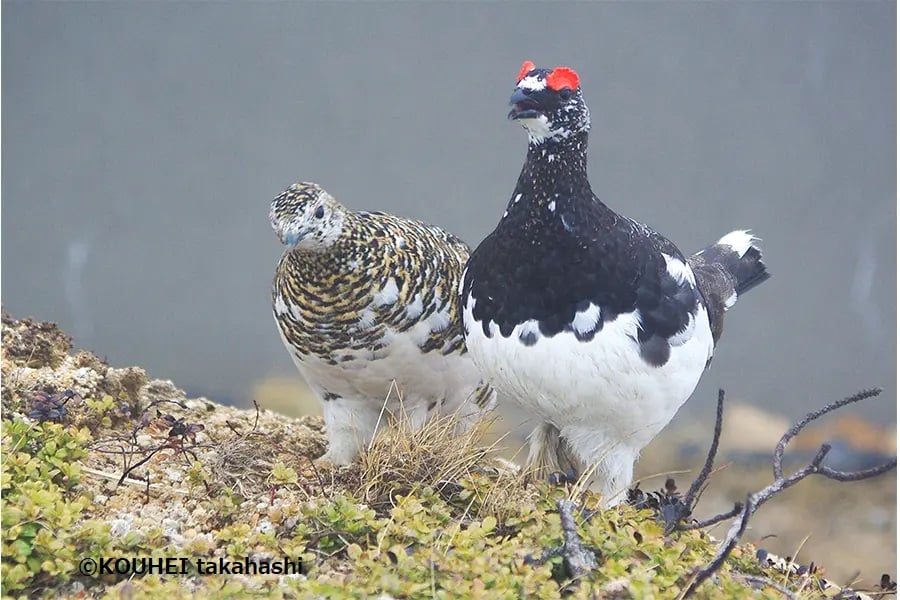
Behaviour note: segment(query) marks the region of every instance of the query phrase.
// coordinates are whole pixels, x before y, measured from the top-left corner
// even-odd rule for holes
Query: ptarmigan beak
[[[304,239],[305,235],[303,231],[284,231],[281,236],[281,240],[284,245],[289,247],[294,248]]]
[[[520,88],[516,88],[510,99],[510,103],[513,107],[508,114],[508,119],[513,120],[519,119],[536,118],[539,114],[539,103],[533,98],[529,96]]]

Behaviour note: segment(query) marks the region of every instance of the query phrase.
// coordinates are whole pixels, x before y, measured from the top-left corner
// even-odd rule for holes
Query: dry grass
[[[253,439],[248,435],[231,438],[221,442],[207,463],[212,485],[225,487],[237,493],[242,497],[249,498],[259,494],[268,487],[265,475],[271,472],[276,455],[273,449],[258,439]]]
[[[386,428],[373,441],[361,457],[362,499],[368,502],[377,502],[386,495],[408,493],[414,486],[425,485],[440,488],[443,483],[455,482],[483,468],[479,467],[495,446],[483,447],[480,442],[483,433],[489,426],[489,420],[481,421],[464,433],[458,434],[459,419],[456,414],[432,417],[420,428],[414,429],[407,417],[390,418]]]
[[[489,414],[464,431],[459,414],[435,416],[416,429],[402,411],[399,416],[387,416],[388,422],[360,457],[360,485],[355,495],[363,502],[382,512],[396,506],[396,499],[423,487],[432,488],[449,501],[461,499],[467,503],[462,519],[493,516],[500,521],[517,506],[526,490],[526,473],[497,455],[503,438],[496,439],[491,443],[485,442],[497,416]],[[466,482],[488,482],[487,486],[466,486]]]

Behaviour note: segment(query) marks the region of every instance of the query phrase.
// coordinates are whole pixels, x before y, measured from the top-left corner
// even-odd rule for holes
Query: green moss
[[[3,422],[3,588],[9,593],[42,591],[48,597],[76,575],[77,562],[84,557],[133,556],[185,556],[242,560],[246,556],[302,557],[307,576],[283,578],[277,587],[262,583],[279,581],[278,576],[258,576],[259,585],[191,573],[174,576],[147,575],[122,582],[117,575],[84,581],[113,597],[125,590],[136,598],[160,596],[184,597],[187,582],[192,597],[214,594],[218,597],[278,597],[288,595],[346,598],[365,598],[385,594],[400,598],[525,598],[594,598],[599,590],[616,590],[621,597],[674,597],[690,583],[693,573],[711,559],[716,547],[697,530],[666,537],[652,513],[627,507],[595,512],[599,499],[588,492],[582,500],[593,516],[578,525],[582,542],[596,554],[599,567],[577,583],[568,579],[560,556],[539,560],[546,550],[562,545],[563,533],[555,501],[566,494],[562,488],[543,485],[498,501],[495,480],[482,474],[468,476],[457,482],[453,493],[420,484],[407,495],[392,498],[392,505],[380,511],[360,502],[349,489],[278,507],[249,519],[242,498],[227,488],[200,503],[214,518],[213,539],[201,538],[178,550],[170,544],[161,526],[129,531],[113,539],[108,524],[84,517],[92,499],[83,487],[81,461],[87,456],[91,435],[86,429],[16,419]],[[699,588],[697,598],[778,598],[779,594],[769,589],[751,591],[734,573],[763,574],[751,551],[738,548],[715,580]],[[274,487],[297,488],[302,477],[294,469],[276,461],[267,477]],[[184,463],[187,486],[194,489],[209,477],[200,460]],[[269,524],[258,528],[260,517]]]
[[[563,534],[555,501],[566,494],[559,486],[539,485],[505,499],[496,498],[496,479],[475,474],[458,481],[453,493],[419,485],[407,495],[392,498],[392,505],[379,512],[345,490],[256,513],[252,519],[246,518],[247,505],[228,488],[196,502],[214,517],[213,542],[196,541],[178,550],[171,546],[161,526],[133,530],[112,539],[109,524],[83,517],[91,500],[81,483],[81,461],[88,455],[89,431],[62,425],[15,420],[3,422],[3,587],[7,592],[45,590],[46,597],[75,576],[77,561],[84,557],[125,556],[222,556],[238,560],[257,555],[301,557],[308,572],[305,577],[260,576],[257,583],[248,587],[246,579],[202,577],[195,573],[173,576],[148,575],[121,582],[117,575],[83,582],[114,598],[125,591],[134,598],[166,596],[176,598],[188,596],[245,597],[315,596],[333,598],[365,598],[386,594],[399,598],[523,598],[594,598],[598,590],[617,590],[622,597],[675,597],[691,580],[692,574],[712,558],[715,548],[701,532],[692,531],[665,537],[662,526],[650,512],[626,507],[596,512],[578,525],[582,542],[596,553],[599,567],[577,583],[567,579],[560,556],[539,560],[546,550],[562,545]],[[697,591],[700,598],[777,598],[772,590],[751,591],[732,573],[762,573],[751,553],[738,549],[714,582],[708,582]],[[271,483],[296,489],[302,479],[294,469],[276,461],[267,477]],[[199,460],[185,463],[186,486],[196,488],[208,475]],[[600,500],[589,493],[582,500],[592,513]],[[266,528],[257,526],[261,518],[270,522]]]
[[[47,585],[67,581],[85,547],[81,542],[85,535],[80,516],[91,500],[89,496],[77,489],[82,474],[78,460],[86,454],[85,444],[90,440],[89,432],[52,423],[35,424],[21,420],[4,421],[2,436],[2,474],[0,480],[3,500],[2,523],[2,588],[11,592],[38,585]]]
[[[197,440],[171,433],[171,426],[148,427],[139,410],[123,411],[121,396],[104,395],[73,408],[69,424],[39,423],[17,416],[2,421],[2,587],[4,595],[157,598],[321,597],[326,598],[369,598],[387,595],[399,598],[676,598],[714,554],[717,546],[698,530],[667,535],[652,513],[628,507],[600,510],[599,498],[590,493],[579,495],[578,533],[584,545],[595,552],[598,567],[579,581],[570,581],[561,555],[544,557],[564,542],[557,502],[570,493],[563,487],[529,483],[504,470],[482,468],[489,460],[474,436],[449,439],[450,423],[389,444],[381,440],[358,466],[338,470],[309,466],[300,457],[315,455],[325,442],[320,425],[202,403],[165,405],[178,418],[205,425]],[[83,577],[76,572],[79,560],[115,557],[187,557],[191,559],[302,558],[305,576],[202,576],[193,568],[187,574]],[[765,575],[751,546],[738,546],[715,577],[698,588],[696,598],[780,598],[771,587],[753,591],[742,579],[742,574]],[[135,398],[143,372],[134,372],[131,383],[119,385]],[[12,390],[2,396],[6,416],[21,391]],[[120,486],[124,462],[135,467]],[[799,596],[805,599],[823,597],[807,588]],[[795,591],[804,582],[788,581]]]
[[[598,514],[580,529],[584,543],[599,552],[600,567],[571,590],[566,590],[570,583],[562,573],[561,557],[542,562],[536,560],[544,550],[561,544],[563,536],[558,513],[546,511],[546,497],[542,496],[535,502],[526,502],[533,518],[510,517],[501,525],[493,515],[470,520],[426,487],[412,495],[398,498],[388,518],[376,519],[373,513],[356,505],[350,497],[340,496],[304,511],[307,517],[318,526],[306,532],[318,556],[342,557],[342,568],[325,568],[323,561],[306,580],[293,581],[292,588],[304,594],[343,598],[371,597],[382,592],[397,597],[420,597],[559,598],[564,590],[573,592],[576,597],[591,597],[592,592],[622,578],[632,597],[668,597],[660,590],[670,590],[673,598],[690,580],[693,568],[703,566],[712,556],[715,548],[698,532],[688,532],[674,538],[663,536],[663,528],[649,512],[623,508]],[[716,585],[709,583],[701,588],[698,597],[715,598],[748,597],[747,587],[730,579],[727,567]],[[754,597],[778,597],[760,591]]]

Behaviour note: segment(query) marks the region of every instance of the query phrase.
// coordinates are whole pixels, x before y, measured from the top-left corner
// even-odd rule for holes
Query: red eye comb
[[[546,78],[546,85],[557,92],[567,87],[573,91],[579,88],[579,77],[575,71],[567,67],[556,67]]]
[[[535,68],[535,64],[531,61],[526,60],[522,65],[521,69],[517,77],[516,81],[518,82],[522,80],[527,74],[529,72]]]

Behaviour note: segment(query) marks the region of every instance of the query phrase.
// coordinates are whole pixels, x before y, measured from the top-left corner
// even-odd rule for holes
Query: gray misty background
[[[578,70],[593,117],[589,170],[596,193],[615,209],[655,227],[689,253],[733,229],[748,227],[760,236],[773,279],[744,298],[731,313],[714,362],[684,412],[710,419],[716,389],[792,416],[863,387],[883,385],[884,397],[854,409],[889,423],[896,422],[896,6],[893,2],[763,3],[339,3],[2,3],[2,249],[3,303],[13,314],[60,322],[80,346],[95,350],[116,365],[138,364],[197,393],[243,405],[260,378],[295,374],[269,313],[269,285],[281,249],[266,220],[270,199],[295,180],[317,180],[349,207],[393,212],[439,224],[475,245],[493,228],[505,208],[525,156],[526,134],[505,116],[516,73],[525,58],[544,66],[566,64]]]

